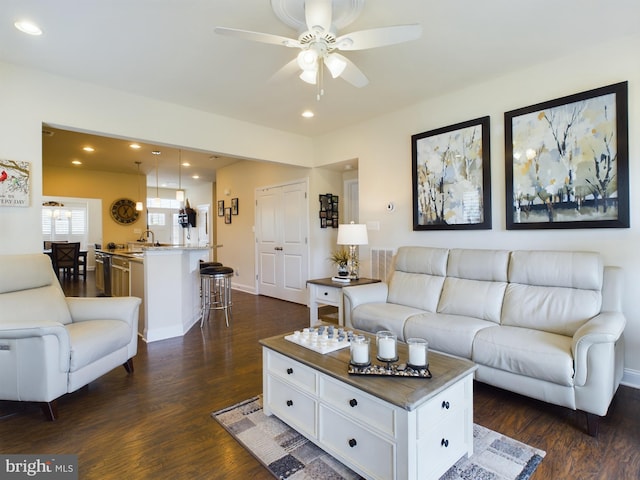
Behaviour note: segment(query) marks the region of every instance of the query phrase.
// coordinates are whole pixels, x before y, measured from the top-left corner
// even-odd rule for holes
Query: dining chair
[[[80,242],[70,242],[68,243],[52,243],[52,261],[54,270],[59,277],[61,269],[63,272],[63,276],[74,274],[72,275],[77,279],[79,272],[79,262]]]

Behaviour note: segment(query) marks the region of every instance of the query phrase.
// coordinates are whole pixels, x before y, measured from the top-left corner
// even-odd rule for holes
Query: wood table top
[[[261,345],[295,360],[385,401],[409,411],[413,410],[465,376],[476,370],[477,366],[471,361],[429,350],[429,369],[433,378],[416,378],[357,375],[350,375],[347,370],[350,359],[350,349],[346,348],[325,354],[318,353],[312,350],[285,339],[286,334],[259,340]],[[376,360],[375,336],[366,332],[354,331],[354,333],[364,335],[371,339],[370,350],[372,363],[381,363]],[[405,363],[408,357],[408,349],[406,343],[398,342],[399,363]]]

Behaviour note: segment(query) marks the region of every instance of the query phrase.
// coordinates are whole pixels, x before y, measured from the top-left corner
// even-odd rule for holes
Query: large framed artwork
[[[489,116],[472,120],[418,134],[412,136],[413,230],[491,229],[491,202]]]
[[[629,228],[627,81],[519,109],[505,113],[506,203],[506,229]]]

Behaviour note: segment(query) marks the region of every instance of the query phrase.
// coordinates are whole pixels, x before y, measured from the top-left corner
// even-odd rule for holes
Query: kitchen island
[[[112,295],[130,295],[142,298],[139,323],[139,334],[147,343],[184,335],[200,318],[200,291],[199,264],[200,260],[208,261],[210,246],[143,246],[135,251],[130,249],[98,250],[97,253],[107,258],[109,278],[109,284]]]

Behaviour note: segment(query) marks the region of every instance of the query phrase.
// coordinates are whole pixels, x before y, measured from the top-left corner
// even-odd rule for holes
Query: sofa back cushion
[[[49,256],[42,254],[29,254],[25,255],[0,255],[0,313],[0,318],[2,322],[12,323],[16,322],[45,320],[59,322],[63,324],[71,323],[71,319],[64,295],[54,271]]]
[[[508,274],[509,252],[498,250],[452,249],[449,253],[447,272],[437,312],[478,318],[499,323]]]
[[[568,336],[572,336],[581,325],[600,312],[602,303],[603,265],[600,255],[594,252],[513,251],[511,255],[509,270],[509,282],[505,294],[501,323],[506,325],[530,328]]]
[[[395,268],[389,282],[388,302],[409,306],[431,312],[436,311],[446,272],[448,253],[447,249],[423,247],[399,247],[395,261]]]

